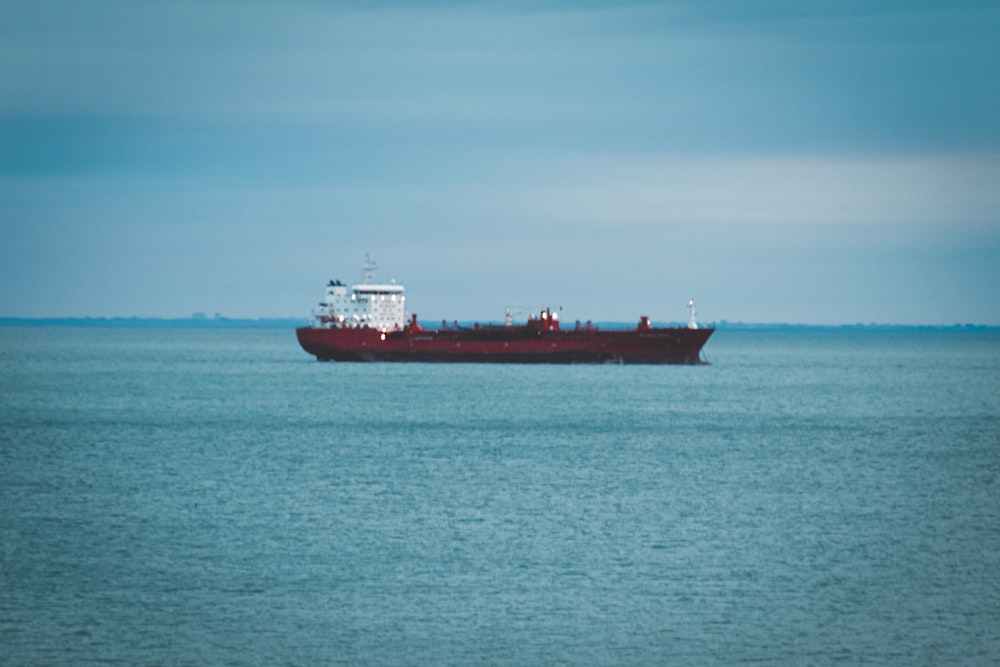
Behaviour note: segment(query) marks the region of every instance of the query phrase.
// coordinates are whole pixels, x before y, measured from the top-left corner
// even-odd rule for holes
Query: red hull
[[[375,361],[513,363],[627,363],[650,364],[701,364],[700,351],[715,329],[657,328],[606,331],[593,328],[568,330],[550,329],[528,326],[490,326],[432,331],[415,329],[409,326],[403,331],[385,333],[369,328],[300,328],[295,331],[302,348],[322,361]]]

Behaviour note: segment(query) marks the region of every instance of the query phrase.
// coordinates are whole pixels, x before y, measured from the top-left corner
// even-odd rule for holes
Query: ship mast
[[[689,300],[688,308],[690,312],[690,316],[689,321],[687,327],[689,329],[698,329],[698,326],[696,318],[695,302],[694,302],[693,298]]]
[[[367,285],[371,283],[372,273],[377,268],[377,264],[370,259],[370,253],[366,253],[366,260],[365,264],[363,268],[363,283]]]

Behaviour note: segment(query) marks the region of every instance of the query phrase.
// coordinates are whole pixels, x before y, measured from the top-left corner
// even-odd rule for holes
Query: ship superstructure
[[[370,282],[375,265],[369,258],[364,267],[364,281],[349,287],[338,280],[331,280],[327,286],[324,299],[313,312],[314,324],[295,330],[302,349],[322,361],[402,361],[449,362],[702,364],[701,349],[714,331],[714,327],[699,327],[696,321],[693,300],[689,301],[690,319],[685,327],[655,327],[644,314],[636,326],[628,329],[601,329],[588,322],[562,327],[557,313],[547,308],[531,315],[525,324],[514,324],[512,311],[508,309],[504,324],[461,326],[443,321],[437,329],[419,324],[416,313],[407,318],[403,286],[395,283],[379,284]]]
[[[387,284],[375,284],[371,282],[372,274],[378,266],[368,257],[364,266],[364,278],[362,283],[352,285],[350,289],[339,280],[330,280],[326,288],[324,299],[313,311],[314,326],[321,329],[338,328],[371,328],[382,332],[401,331],[406,323],[404,287],[394,282]]]

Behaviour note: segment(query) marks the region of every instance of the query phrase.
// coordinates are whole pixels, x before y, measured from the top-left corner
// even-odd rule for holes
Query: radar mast
[[[363,269],[363,284],[371,284],[372,274],[377,267],[377,264],[371,260],[370,253],[366,253],[366,260]]]

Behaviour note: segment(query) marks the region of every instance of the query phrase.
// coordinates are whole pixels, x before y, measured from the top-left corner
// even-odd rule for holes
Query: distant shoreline
[[[230,318],[156,318],[134,317],[78,317],[56,318],[22,318],[0,317],[0,326],[39,326],[54,327],[67,326],[90,327],[131,327],[164,328],[283,328],[303,326],[309,322],[304,318],[260,318],[256,319]]]
[[[305,318],[178,318],[113,317],[20,318],[16,317],[0,317],[0,326],[12,327],[27,326],[55,327],[174,328],[224,329],[229,328],[295,328],[309,324],[310,320]],[[864,323],[832,325],[789,323],[750,323],[721,321],[712,324],[719,330],[809,330],[934,331],[1000,331],[1000,325],[987,325],[967,323],[958,323],[950,325],[931,325]],[[597,327],[614,328],[628,328],[635,325],[631,322],[608,322],[593,322]],[[458,322],[462,326],[473,326],[474,320]],[[683,322],[669,322],[665,326],[684,326]],[[480,324],[502,324],[498,322],[480,322]]]

